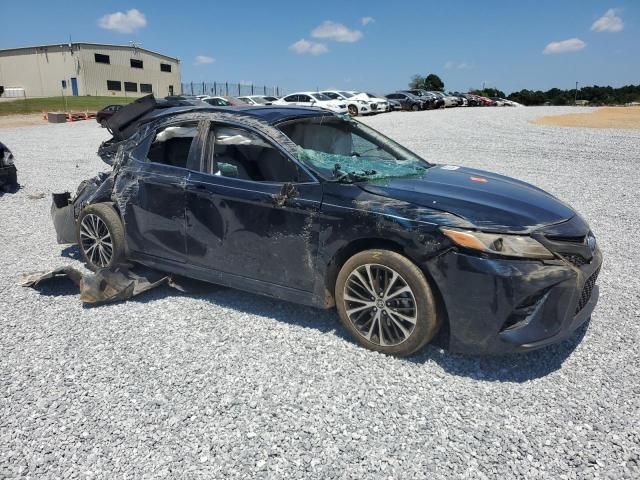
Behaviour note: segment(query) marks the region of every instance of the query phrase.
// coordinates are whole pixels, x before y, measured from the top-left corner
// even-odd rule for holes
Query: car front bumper
[[[448,318],[448,347],[451,351],[472,354],[502,354],[534,350],[566,339],[582,324],[589,319],[598,299],[599,291],[595,283],[602,264],[602,256],[599,250],[595,252],[591,262],[578,268],[563,260],[549,262],[487,258],[465,254],[452,250],[427,262],[426,267],[438,287]]]
[[[390,107],[388,103],[384,102],[380,102],[376,103],[372,103],[371,106],[371,112],[374,113],[379,113],[388,111]]]

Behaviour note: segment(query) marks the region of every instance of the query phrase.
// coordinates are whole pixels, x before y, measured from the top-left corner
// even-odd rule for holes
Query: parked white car
[[[328,90],[320,92],[323,94],[334,100],[346,103],[348,111],[351,116],[363,115],[372,113],[372,108],[371,104],[367,99],[357,98],[351,93],[346,91]]]
[[[442,92],[434,91],[432,91],[428,92],[444,100],[444,107],[446,108],[451,107],[455,107],[459,105],[459,99],[456,97],[448,95]]]
[[[261,95],[252,95],[248,96],[237,97],[238,99],[246,103],[251,105],[258,106],[271,105],[274,100],[270,100],[275,97],[268,97]]]
[[[342,114],[348,113],[346,102],[333,100],[320,92],[297,92],[285,96],[272,104],[277,105],[291,105],[315,107],[325,108],[334,112]]]
[[[354,98],[359,99],[363,99],[369,101],[373,113],[380,112],[386,112],[390,110],[390,106],[388,100],[384,98],[379,97],[371,93],[365,92],[351,91],[347,92],[353,94]]]

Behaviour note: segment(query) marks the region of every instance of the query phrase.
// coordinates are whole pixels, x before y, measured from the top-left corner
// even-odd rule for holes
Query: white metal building
[[[6,96],[46,97],[63,95],[76,96],[141,96],[153,92],[157,97],[180,93],[181,83],[178,59],[132,45],[116,45],[85,43],[69,43],[65,44],[46,45],[0,50],[0,86],[4,87]]]

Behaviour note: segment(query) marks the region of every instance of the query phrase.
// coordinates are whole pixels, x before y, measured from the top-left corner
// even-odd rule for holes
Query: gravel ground
[[[24,189],[0,199],[0,478],[18,476],[34,478],[453,478],[640,478],[639,295],[640,252],[635,234],[638,225],[640,130],[593,130],[531,125],[527,120],[544,115],[578,111],[560,108],[478,109],[386,114],[364,120],[432,161],[466,165],[495,171],[535,183],[577,207],[593,227],[606,259],[600,279],[601,299],[589,325],[565,343],[525,355],[491,358],[457,356],[432,346],[409,360],[391,358],[359,348],[347,338],[334,311],[325,312],[222,288],[188,296],[164,287],[123,304],[83,308],[72,288],[52,287],[38,291],[15,286],[17,274],[66,264],[79,266],[74,249],[57,246],[49,215],[49,193],[71,188],[104,167],[94,152],[105,134],[94,122],[0,130],[0,139],[14,151]]]

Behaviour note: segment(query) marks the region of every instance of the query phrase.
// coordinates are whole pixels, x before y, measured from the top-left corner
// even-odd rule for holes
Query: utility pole
[[[574,100],[574,105],[577,105],[577,101],[578,85],[578,81],[576,81],[575,93]]]

